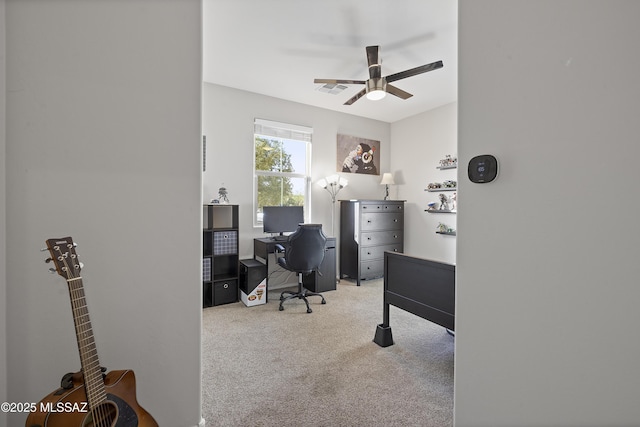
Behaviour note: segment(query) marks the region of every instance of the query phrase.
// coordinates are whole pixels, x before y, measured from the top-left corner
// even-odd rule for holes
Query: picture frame
[[[376,175],[380,175],[379,169],[380,159],[380,141],[349,135],[337,134],[337,152],[336,167],[338,172],[363,174]]]

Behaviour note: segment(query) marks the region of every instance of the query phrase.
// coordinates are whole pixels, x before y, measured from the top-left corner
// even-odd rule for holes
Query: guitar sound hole
[[[81,427],[114,427],[118,418],[118,407],[115,403],[107,401],[97,406],[94,411],[90,412]]]

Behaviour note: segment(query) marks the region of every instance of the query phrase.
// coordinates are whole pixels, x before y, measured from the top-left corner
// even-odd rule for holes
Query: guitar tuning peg
[[[54,268],[49,268],[49,272],[52,274],[54,274],[58,271]]]
[[[54,260],[50,257],[46,259],[45,260],[46,263],[49,263]]]
[[[40,250],[41,252],[45,252],[49,250],[49,249],[45,247],[46,248],[41,248]]]
[[[81,262],[80,261],[79,265],[81,269],[84,268],[84,264]]]

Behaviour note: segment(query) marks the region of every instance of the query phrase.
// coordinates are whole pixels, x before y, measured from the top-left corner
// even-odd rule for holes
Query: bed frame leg
[[[390,346],[394,344],[392,335],[391,326],[384,326],[384,324],[379,324],[376,329],[375,336],[373,341],[377,344],[382,347],[386,347]]]

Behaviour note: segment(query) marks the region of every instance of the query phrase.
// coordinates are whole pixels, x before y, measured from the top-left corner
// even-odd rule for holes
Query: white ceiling
[[[203,0],[204,17],[203,64],[204,81],[297,102],[392,123],[402,119],[457,100],[457,0]],[[368,72],[365,47],[369,45],[379,45],[383,76],[440,60],[445,64],[443,68],[394,82],[395,86],[414,95],[406,101],[390,95],[379,101],[371,101],[363,97],[351,106],[342,105],[365,86],[351,85],[338,95],[320,92],[314,78],[367,80]]]

